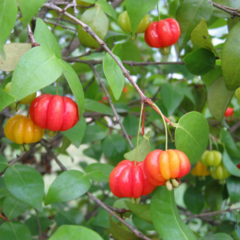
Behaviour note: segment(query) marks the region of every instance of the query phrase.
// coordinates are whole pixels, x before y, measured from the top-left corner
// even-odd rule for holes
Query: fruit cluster
[[[167,189],[171,191],[173,187],[178,187],[180,182],[180,178],[184,176],[189,173],[191,166],[188,157],[182,152],[178,150],[173,150],[171,149],[166,151],[160,150],[154,150],[148,154],[143,162],[132,162],[128,160],[124,160],[119,163],[115,169],[111,172],[109,180],[110,188],[113,194],[118,197],[128,197],[133,199],[137,199],[141,196],[148,195],[154,190],[156,186],[162,185],[166,185]]]
[[[8,120],[4,128],[4,133],[7,138],[16,143],[21,144],[27,144],[37,142],[43,137],[45,128],[53,132],[58,131],[65,131],[73,127],[79,120],[78,106],[71,98],[67,97],[62,97],[58,95],[44,94],[36,98],[36,92],[22,99],[16,104],[31,104],[29,112],[30,113],[30,117],[18,114]],[[10,92],[11,83],[8,83],[5,87],[5,91]]]
[[[201,162],[210,172],[212,177],[215,179],[219,180],[220,183],[224,183],[226,178],[227,178],[231,175],[230,174],[226,169],[223,164],[222,158],[222,154],[219,151],[213,150],[212,151],[206,150],[202,156],[200,160],[200,164]],[[196,171],[193,171],[193,176],[195,172]],[[196,168],[197,164],[195,167]],[[203,176],[202,174],[201,176]]]

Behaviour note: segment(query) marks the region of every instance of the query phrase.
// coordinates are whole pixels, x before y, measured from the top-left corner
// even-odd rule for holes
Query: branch
[[[39,210],[35,209],[36,213],[38,227],[39,237],[40,240],[44,239],[42,237],[41,227],[39,218],[38,211]]]
[[[94,67],[95,66],[90,65],[94,73],[98,79],[108,99],[110,105],[116,118],[116,120],[119,124],[121,128],[123,131],[124,135],[126,138],[128,142],[132,149],[134,148],[134,147],[125,129],[115,108],[112,102],[112,100],[105,86],[98,73]]]
[[[34,36],[31,29],[30,25],[29,24],[27,25],[28,35],[32,45],[32,47],[40,46],[40,44],[38,44],[35,40]]]
[[[129,228],[130,231],[132,232],[138,237],[145,240],[152,240],[146,236],[136,229],[136,228],[129,224],[120,217],[106,206],[106,205],[97,198],[92,195],[91,193],[87,192],[87,194],[89,197],[90,198],[96,203],[103,208],[109,213],[116,218],[122,223]]]
[[[43,139],[41,140],[40,141],[41,145],[46,149],[49,155],[51,155],[51,156],[56,162],[61,169],[63,171],[67,171],[67,168],[63,165],[52,151],[50,147],[48,147],[47,143],[45,143]]]
[[[218,4],[214,2],[210,1],[211,4],[215,7],[230,14],[232,19],[236,16],[239,17],[240,17],[240,13],[238,9],[231,8],[226,6],[224,6],[220,4]]]

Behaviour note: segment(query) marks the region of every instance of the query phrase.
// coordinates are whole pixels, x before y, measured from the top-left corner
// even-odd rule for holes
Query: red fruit
[[[125,93],[129,92],[128,91],[127,87],[125,85],[122,92]]]
[[[180,27],[178,23],[175,19],[170,18],[163,20],[158,21],[160,22],[152,22],[149,26],[145,33],[145,40],[147,44],[151,47],[160,48],[165,48],[170,46],[176,43],[178,40],[180,36]]]
[[[224,115],[226,117],[233,117],[234,115],[234,109],[229,107],[228,107]]]
[[[43,94],[35,99],[32,103],[29,110],[30,116],[33,122],[42,128],[51,130],[52,131],[65,131],[73,127],[79,120],[78,106],[71,98],[59,96],[60,95]]]
[[[146,157],[144,161],[144,171],[149,181],[150,182],[155,185],[165,185],[166,181],[172,179],[179,179],[189,173],[191,166],[188,157],[182,152],[178,150],[174,150],[170,149],[166,151],[160,150],[155,150],[149,153]]]
[[[240,170],[240,162],[237,166]]]
[[[135,161],[123,160],[114,169],[111,173],[109,179],[110,188],[113,194],[118,197],[138,198],[141,196],[147,195],[151,193],[155,188],[155,186],[150,183],[147,179],[145,173],[144,175],[143,166],[143,162],[137,162],[135,166]]]

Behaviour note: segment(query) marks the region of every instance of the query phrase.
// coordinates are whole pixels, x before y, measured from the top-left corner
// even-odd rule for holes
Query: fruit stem
[[[141,104],[141,109],[140,114],[139,123],[137,137],[137,145],[136,149],[135,162],[134,164],[136,167],[138,154],[139,138],[141,126],[141,121],[144,107],[144,103]]]
[[[172,191],[173,187],[171,182],[172,181],[168,180],[166,182],[166,187],[168,191]]]
[[[153,106],[157,109],[161,116],[163,120],[165,131],[165,151],[169,150],[168,149],[168,130],[166,122],[164,116],[161,111],[155,103],[153,103]]]

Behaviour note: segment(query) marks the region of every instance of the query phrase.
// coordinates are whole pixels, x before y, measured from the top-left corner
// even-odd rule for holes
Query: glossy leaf
[[[85,118],[82,117],[78,123],[73,127],[66,131],[63,131],[62,134],[70,140],[72,144],[74,144],[75,147],[79,148],[81,144],[83,137],[85,133],[86,126],[86,122]]]
[[[223,155],[223,162],[225,167],[230,174],[237,177],[240,177],[240,169],[238,169],[236,165],[233,163],[226,150],[224,148]]]
[[[108,130],[107,130],[103,128],[98,125],[87,125],[84,136],[82,142],[83,143],[87,143],[92,142],[103,139],[106,137]]]
[[[7,188],[6,187],[4,180],[4,179],[2,176],[0,179],[0,198],[1,198],[11,195]]]
[[[81,196],[87,192],[91,185],[89,180],[84,173],[81,172],[77,170],[69,170],[60,174],[54,181],[51,185],[46,196],[45,201],[45,205],[56,202],[65,202],[70,201],[77,198]]]
[[[178,22],[180,26],[181,30],[181,35],[179,41],[179,45],[181,50],[190,39],[191,32],[192,32],[194,28],[198,25],[202,18],[203,18],[207,21],[211,19],[210,18],[212,14],[212,6],[209,2],[208,0],[184,0],[180,5],[176,13],[176,19]]]
[[[9,37],[14,26],[18,10],[17,8],[17,4],[16,0],[1,0],[0,3],[0,24],[1,28],[0,41],[0,54],[2,58],[5,58],[4,47],[3,47]]]
[[[12,196],[7,196],[9,197],[6,197],[3,203],[3,208],[2,208],[4,213],[9,220],[13,219],[17,217],[23,213],[29,206],[29,205]]]
[[[171,240],[175,239],[182,240],[196,240],[196,238],[192,231],[185,224],[181,219],[175,202],[174,195],[174,191],[169,192],[165,186],[160,186],[155,189],[151,201],[150,208],[153,224],[158,233],[162,238],[164,240]]]
[[[88,240],[103,240],[97,233],[90,229],[82,226],[70,225],[62,225],[62,226],[58,228],[54,234],[48,239],[51,240],[62,240],[66,239],[77,240],[81,239]]]
[[[141,161],[144,161],[145,158],[150,151],[150,144],[149,139],[151,135],[151,134],[150,130],[144,137],[140,143],[139,144],[138,149],[136,148],[124,154],[125,159],[132,161],[138,160],[136,161],[140,162]],[[138,152],[136,156],[136,151],[138,151]],[[136,158],[137,155],[137,159]]]
[[[123,160],[123,154],[126,152],[127,146],[126,140],[121,136],[117,134],[112,134],[110,135],[109,135],[103,140],[102,145],[102,150],[105,155],[111,160],[117,162]]]
[[[102,154],[102,150],[101,145],[100,143],[94,143],[96,144],[92,144],[91,147],[88,148],[83,151],[83,152],[85,155],[98,161],[100,160]]]
[[[218,56],[218,54],[213,45],[211,41],[210,34],[209,36],[207,25],[205,19],[202,18],[201,22],[194,28],[191,34],[191,40],[193,44],[194,45],[199,48],[203,48],[207,49],[211,51],[217,56]]]
[[[218,181],[213,181],[206,185],[205,192],[205,199],[208,205],[213,211],[217,211],[221,209],[223,200],[223,194],[222,196],[223,189],[223,185],[219,184]]]
[[[226,87],[223,76],[221,76],[215,80],[211,86],[208,93],[208,106],[211,113],[214,118],[220,121],[221,121],[234,93],[234,91],[229,91]]]
[[[15,98],[11,95],[7,93],[7,92],[2,89],[0,89],[0,111],[1,111],[12,103],[16,102],[15,101]]]
[[[108,115],[114,115],[112,109],[109,107],[97,101],[90,99],[85,99],[84,108],[84,109],[100,113]]]
[[[98,163],[92,163],[86,167],[85,172],[87,173],[86,176],[90,179],[94,181],[101,182],[109,182],[109,178],[110,174],[114,168],[114,167],[108,164]]]
[[[204,197],[201,191],[202,190],[195,187],[188,187],[184,194],[184,202],[188,210],[192,212],[194,214],[200,214],[204,207]]]
[[[115,9],[105,0],[98,0],[96,3],[96,5],[100,7],[105,13],[116,20],[117,15]]]
[[[184,97],[184,95],[180,88],[176,85],[173,85],[169,83],[167,83],[163,85],[162,86],[160,94],[162,99],[165,106],[168,111],[168,116],[171,116],[180,104]]]
[[[122,71],[115,61],[109,54],[107,52],[103,60],[103,67],[104,73],[108,82],[110,86],[114,96],[117,101],[120,97],[122,93],[123,88],[125,83],[125,78],[122,72]],[[117,57],[120,62],[121,60]]]
[[[37,218],[36,216],[32,216],[26,220],[25,223],[29,229],[31,233],[32,237],[33,236],[39,235],[38,222]],[[49,226],[53,224],[53,223],[49,218],[45,217],[39,217],[40,227],[41,225],[41,231],[44,232]]]
[[[4,50],[6,57],[4,60],[0,55],[0,70],[5,71],[13,71],[15,68],[20,59],[27,51],[31,49],[31,44],[27,43],[9,43],[4,45]]]
[[[50,49],[54,52],[57,58],[62,58],[61,51],[61,50],[55,37],[48,27],[43,21],[41,18],[37,18],[36,22],[36,26],[34,31],[34,35],[36,42],[42,46],[48,47]]]
[[[31,49],[21,58],[17,65],[13,74],[11,88],[9,93],[17,99],[15,100],[19,100],[27,96],[52,83],[58,79],[62,73],[62,69],[61,65],[58,60],[55,56],[53,52],[47,48],[43,46],[39,46]]]
[[[45,0],[37,0],[39,1],[33,0],[17,0],[19,4],[22,16],[22,20],[25,27],[31,20],[39,10],[40,7],[47,1]]]
[[[1,225],[0,229],[0,233],[1,239],[8,240],[31,240],[31,234],[29,230],[26,225],[20,222],[5,222]]]
[[[130,209],[132,213],[133,213],[138,217],[143,220],[149,223],[152,223],[151,215],[150,210],[150,204],[140,204],[138,205],[130,203],[132,202],[126,201],[125,202],[126,206],[127,204],[128,209]]]
[[[215,58],[214,54],[210,51],[204,48],[201,48],[197,50],[188,54],[187,55],[187,56],[183,58],[183,60],[185,64],[188,71],[193,74],[198,75],[203,75],[207,73],[215,67]]]
[[[221,142],[224,143],[226,149],[229,154],[234,157],[239,158],[240,158],[240,154],[238,149],[230,133],[224,128],[222,130],[221,128],[220,136]]]
[[[22,165],[15,165],[10,167],[6,170],[6,171],[4,175],[4,180],[7,188],[12,195],[23,202],[35,208],[40,211],[42,211],[42,203],[44,191],[44,184],[43,179],[39,172],[33,168],[28,166]]]
[[[237,202],[240,198],[240,179],[239,177],[231,176],[230,177],[226,179],[226,184],[228,192],[231,202]]]
[[[201,76],[202,81],[206,84],[207,87],[210,87],[215,80],[222,75],[222,68],[220,66],[216,66],[216,67],[208,72],[208,73]]]
[[[107,229],[109,229],[110,225],[109,216],[108,217],[108,212],[104,210],[101,210],[98,214],[93,222],[94,227],[95,226],[97,226]]]
[[[201,239],[203,240],[233,240],[232,237],[227,234],[223,233],[216,233],[216,234],[204,237],[204,238]]]
[[[240,87],[240,55],[238,54],[240,50],[240,45],[236,42],[240,37],[240,23],[237,23],[231,30],[224,44],[222,52],[222,67],[224,79],[228,90],[234,90],[239,87]]]
[[[179,150],[183,151],[188,157],[191,163],[191,164],[195,163],[199,160],[206,149],[208,142],[209,127],[208,124],[207,120],[201,114],[197,112],[190,112],[181,117],[176,127],[175,134],[175,140],[176,148]]]
[[[83,111],[84,107],[84,94],[81,82],[80,81],[78,76],[71,66],[71,65],[66,62],[62,60],[59,60],[62,65],[63,69],[63,74],[65,77],[68,83],[75,98],[76,102],[78,106],[79,113],[79,117],[80,117]]]
[[[127,10],[130,20],[132,32],[133,37],[134,36],[137,29],[138,25],[142,19],[149,11],[153,9],[156,4],[158,4],[158,0],[147,0],[149,1],[143,0],[137,0],[139,1],[133,0],[126,0],[126,6]]]
[[[0,172],[1,172],[6,168],[8,167],[8,162],[6,158],[2,155],[0,153]]]

